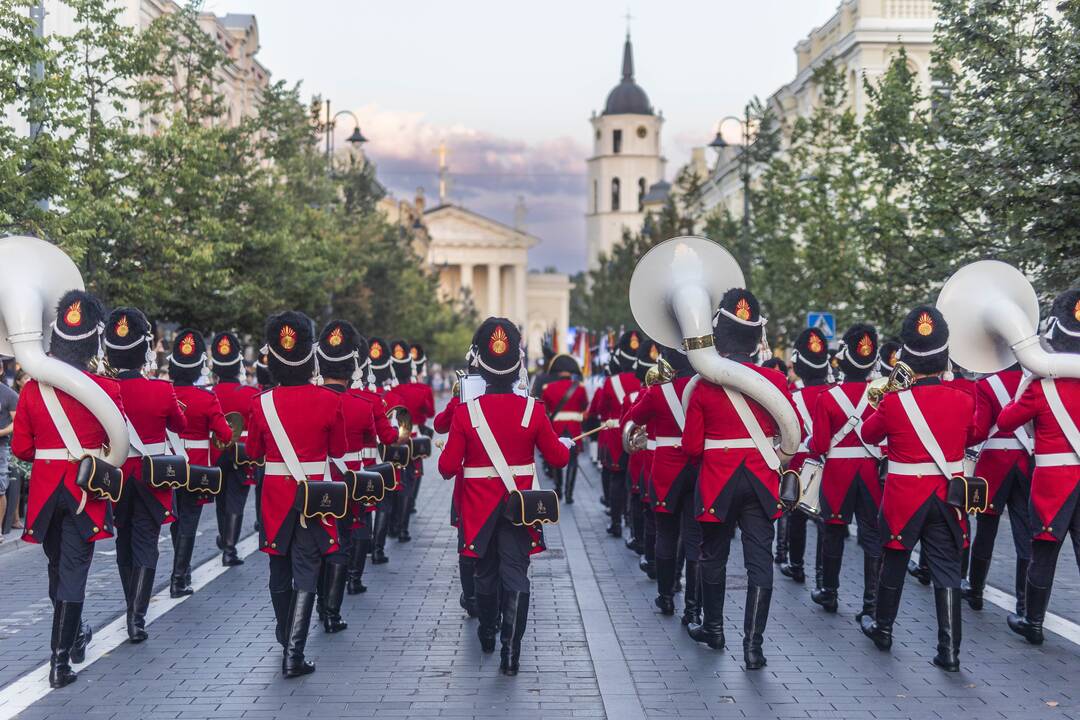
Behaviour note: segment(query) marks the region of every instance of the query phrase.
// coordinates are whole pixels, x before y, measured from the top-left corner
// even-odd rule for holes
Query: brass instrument
[[[398,429],[398,437],[395,443],[399,444],[408,443],[413,431],[413,423],[408,409],[400,405],[392,407],[386,412],[386,416]]]
[[[225,414],[224,418],[231,430],[231,437],[229,442],[223,442],[215,435],[211,434],[211,442],[214,448],[220,451],[224,450],[236,444],[245,428],[245,422],[243,414],[234,411]]]
[[[455,371],[455,380],[452,386],[451,392],[451,396],[461,399],[460,393],[461,391],[461,382],[467,374],[464,370],[459,369]]]
[[[866,391],[868,404],[876,410],[885,394],[910,388],[915,379],[913,370],[905,363],[901,361],[897,361],[889,376],[876,379],[870,382]]]
[[[630,454],[646,449],[648,440],[647,431],[646,427],[637,425],[631,421],[627,421],[623,427],[622,434],[622,443],[624,451]]]
[[[661,356],[655,365],[646,372],[644,383],[646,387],[673,381],[677,373],[675,369]]]

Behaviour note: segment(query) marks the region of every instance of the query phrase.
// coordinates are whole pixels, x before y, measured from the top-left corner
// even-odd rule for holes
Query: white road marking
[[[9,720],[51,692],[48,679],[50,665],[46,662],[0,690],[0,720]],[[128,641],[125,616],[121,616],[106,626],[96,631],[91,644],[87,650],[85,662],[72,668],[80,672]],[[230,569],[221,565],[219,554],[214,556],[192,571],[192,587],[196,592]],[[147,626],[191,597],[169,598],[169,591],[167,587],[152,597],[146,618]],[[253,534],[237,545],[237,554],[244,559],[258,548],[258,534]],[[68,687],[67,691],[77,693],[88,688],[78,682]],[[43,648],[43,654],[48,654],[48,648]]]

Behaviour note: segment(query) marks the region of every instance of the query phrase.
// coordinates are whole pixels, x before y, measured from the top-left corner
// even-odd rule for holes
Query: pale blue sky
[[[434,149],[443,138],[449,146],[451,172],[457,171],[450,199],[509,223],[517,195],[523,195],[528,209],[526,228],[545,241],[533,253],[532,265],[574,271],[584,265],[584,162],[590,137],[587,119],[618,80],[628,3],[632,21],[637,80],[666,119],[663,140],[670,173],[688,157],[691,147],[709,142],[719,117],[738,112],[749,96],[767,96],[795,75],[794,44],[834,14],[839,0],[665,0],[661,1],[553,0],[544,3],[486,0],[373,2],[356,0],[206,0],[204,9],[218,13],[251,12],[257,15],[261,44],[259,57],[277,79],[302,80],[304,91],[330,97],[336,109],[355,110],[370,141],[367,150],[385,183],[398,195],[410,196],[418,185],[425,186],[431,204],[437,195]]]

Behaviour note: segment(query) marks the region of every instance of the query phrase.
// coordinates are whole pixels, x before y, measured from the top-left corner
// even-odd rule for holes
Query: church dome
[[[603,115],[631,114],[652,115],[653,110],[646,93],[634,80],[634,72],[631,41],[628,34],[624,46],[622,69],[622,81],[608,94]]]

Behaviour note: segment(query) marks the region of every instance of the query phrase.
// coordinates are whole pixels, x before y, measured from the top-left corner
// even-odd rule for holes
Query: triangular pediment
[[[433,247],[457,246],[515,248],[528,249],[539,243],[539,238],[457,205],[445,204],[426,211],[423,217]]]

